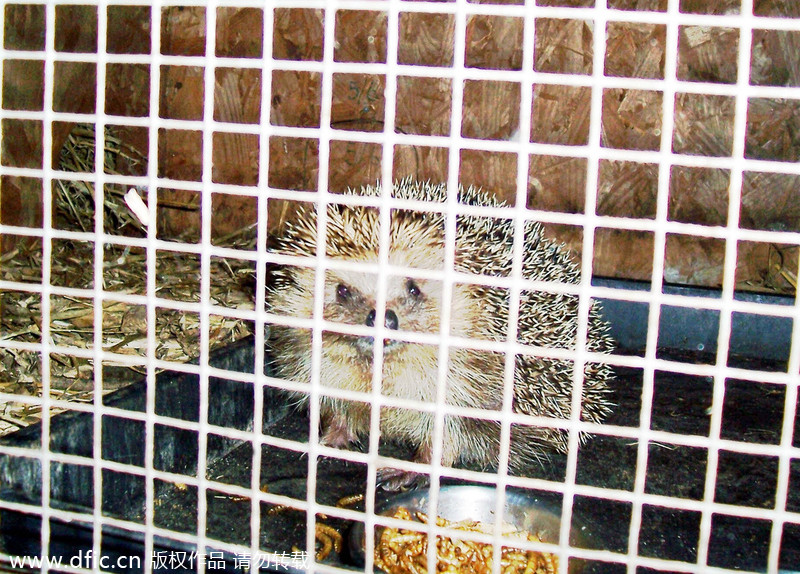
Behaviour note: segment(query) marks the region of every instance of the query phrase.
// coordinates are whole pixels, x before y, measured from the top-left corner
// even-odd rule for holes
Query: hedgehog
[[[506,277],[511,275],[514,228],[513,219],[462,214],[456,217],[454,271],[478,277],[474,282],[452,282],[448,331],[455,337],[500,342],[508,340],[509,290],[480,284],[480,276]],[[390,216],[388,263],[400,272],[385,279],[384,333],[416,332],[441,335],[443,282],[414,275],[413,270],[442,271],[445,263],[445,215],[440,211],[393,209]],[[374,337],[340,333],[330,328],[322,332],[320,420],[320,443],[345,449],[369,435],[370,403],[325,396],[324,386],[370,393],[373,379]],[[542,357],[532,353],[515,355],[513,411],[524,415],[569,419],[571,410],[574,367],[571,360]],[[450,405],[493,411],[502,410],[505,354],[451,345],[448,349],[445,401]],[[436,401],[439,379],[439,346],[390,337],[384,338],[380,393],[385,396],[428,402]],[[541,290],[521,290],[519,300],[517,338],[522,345],[575,350],[578,324],[578,296]],[[334,203],[327,206],[325,255],[332,260],[377,264],[379,256],[380,217],[378,208]],[[375,327],[378,275],[354,269],[326,269],[324,283],[323,317],[327,322]],[[440,463],[444,466],[497,467],[502,424],[496,419],[445,415]],[[581,273],[563,245],[545,237],[539,222],[525,221],[522,275],[527,280],[576,284]],[[269,313],[312,318],[315,298],[315,269],[311,266],[277,265],[272,271],[265,302]],[[430,411],[381,406],[379,440],[403,443],[414,449],[414,462],[432,462],[435,415]],[[301,383],[311,382],[312,330],[271,323],[268,344],[275,376]],[[550,452],[567,452],[568,430],[555,425],[512,424],[508,467],[514,472],[546,459]],[[604,420],[613,406],[609,384],[613,370],[604,363],[586,362],[584,370],[580,419],[596,423]],[[315,257],[317,253],[317,220],[315,207],[300,207],[298,215],[274,241],[273,250],[284,255]],[[393,184],[394,198],[442,204],[447,199],[447,185],[406,179]],[[587,351],[609,353],[615,346],[596,301],[589,310]],[[386,491],[413,488],[426,484],[428,475],[386,467],[378,469],[378,482]],[[480,188],[458,186],[458,199],[461,204],[499,208],[507,205]],[[380,197],[380,183],[346,193]],[[309,395],[297,392],[297,403],[306,404]]]

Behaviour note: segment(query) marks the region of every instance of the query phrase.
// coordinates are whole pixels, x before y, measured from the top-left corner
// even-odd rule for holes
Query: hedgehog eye
[[[338,302],[341,303],[347,302],[351,297],[351,292],[347,285],[341,283],[337,285],[336,292],[336,297]]]
[[[406,289],[409,295],[415,299],[420,297],[422,293],[419,287],[413,279],[408,279],[406,285]]]

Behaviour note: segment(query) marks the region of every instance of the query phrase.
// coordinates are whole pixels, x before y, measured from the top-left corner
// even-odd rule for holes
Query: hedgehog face
[[[382,280],[384,326],[383,389],[388,392],[405,385],[409,393],[398,391],[402,395],[419,394],[424,376],[437,372],[439,345],[402,341],[403,333],[440,334],[443,311],[444,282],[408,276],[401,269],[443,271],[445,266],[444,221],[439,213],[399,209],[391,212],[389,235],[388,263],[396,272]],[[322,365],[324,382],[331,386],[367,390],[372,379],[373,337],[342,332],[335,324],[373,326],[377,318],[378,274],[352,270],[328,269],[325,276],[323,318],[334,325],[322,332]],[[333,205],[328,207],[325,254],[329,259],[375,265],[379,259],[381,222],[378,209],[352,206]],[[316,304],[316,273],[311,266],[279,266],[275,269],[274,284],[267,293],[267,305],[270,312],[301,318],[313,318]],[[448,298],[450,335],[485,338],[482,316],[486,315],[487,300],[467,284],[453,284]],[[275,325],[272,329],[271,342],[287,360],[276,361],[284,378],[306,380],[310,375],[312,330]],[[304,209],[276,244],[276,252],[315,258],[318,249],[316,212]],[[431,188],[431,201],[441,201],[439,188]],[[398,331],[398,337],[391,337],[392,331]]]
[[[398,276],[390,276],[387,281],[385,298],[384,325],[389,330],[432,333],[438,332],[441,308],[441,282]],[[324,318],[329,321],[351,325],[362,325],[373,327],[378,314],[376,309],[378,278],[375,274],[339,271],[329,271],[326,279],[324,309]],[[371,356],[373,338],[369,337],[337,334],[336,339],[341,342],[350,344],[358,351]],[[398,339],[388,338],[384,341],[386,353],[397,351],[406,344]]]

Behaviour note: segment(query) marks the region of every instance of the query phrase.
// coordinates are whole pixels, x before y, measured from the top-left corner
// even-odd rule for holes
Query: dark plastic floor
[[[766,444],[779,444],[785,396],[782,386],[732,380],[727,381],[721,437],[732,440]],[[656,374],[650,429],[687,435],[708,436],[711,421],[707,411],[711,401],[713,380],[662,371]],[[774,508],[778,468],[777,458],[721,451],[713,494],[716,502],[755,508]],[[649,446],[645,493],[701,501],[705,489],[707,453],[703,448],[655,442]],[[718,515],[713,518],[708,563],[716,567],[762,571],[766,570],[771,526],[767,521]],[[700,522],[700,513],[646,504],[643,513],[637,552],[646,556],[689,562],[696,561]],[[580,447],[576,479],[579,484],[633,492],[638,446],[628,438],[598,435]],[[591,548],[622,553],[628,551],[631,504],[580,496],[574,502],[575,520],[597,533],[589,542]],[[308,459],[293,451],[267,447],[262,456],[261,482],[269,491],[305,500]],[[218,493],[208,493],[208,536],[233,543],[249,544],[249,500],[236,500]],[[267,506],[261,509],[262,547],[279,552],[305,547],[305,513],[292,509],[276,510]],[[323,459],[318,468],[317,501],[332,506],[339,498],[361,492],[366,481],[366,468],[337,459]],[[619,406],[608,422],[616,425],[638,426],[641,407],[642,374],[636,369],[620,368],[614,385]],[[158,525],[183,531],[196,523],[196,491],[173,489],[165,493],[157,513]],[[208,475],[221,482],[249,486],[253,456],[248,444],[229,453],[210,468]],[[268,427],[267,434],[306,442],[309,421],[302,411]],[[800,525],[785,530],[780,563],[783,569],[800,571]],[[528,476],[562,482],[566,471],[566,457],[555,454],[542,466],[529,469]],[[800,465],[795,465],[787,509],[800,512]],[[624,572],[622,564],[587,563],[583,572]],[[345,533],[351,524],[330,518],[325,522]],[[386,454],[401,457],[410,455],[404,448],[388,448]],[[350,558],[346,553],[340,557],[332,555],[328,561],[348,565]],[[703,360],[709,357],[682,355],[681,360]],[[750,362],[743,366],[759,367]]]

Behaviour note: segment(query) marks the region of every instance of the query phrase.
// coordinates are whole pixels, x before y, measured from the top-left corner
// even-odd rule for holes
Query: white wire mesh
[[[774,307],[734,297],[740,242],[800,244],[799,232],[739,228],[742,189],[747,172],[800,175],[798,162],[752,159],[746,152],[748,105],[756,98],[800,100],[800,86],[753,85],[749,74],[755,30],[800,32],[798,18],[754,16],[753,0],[743,0],[737,14],[688,14],[677,0],[670,0],[665,11],[617,10],[598,0],[592,8],[428,2],[287,2],[258,8],[263,15],[263,56],[242,58],[218,55],[217,16],[220,8],[251,8],[250,2],[209,2],[204,6],[206,38],[203,56],[170,55],[162,49],[162,4],[150,5],[150,54],[109,53],[108,4],[97,3],[97,42],[95,51],[73,52],[56,49],[56,12],[68,4],[44,3],[45,33],[42,49],[21,50],[5,42],[0,61],[43,61],[43,103],[40,110],[1,109],[2,119],[33,121],[42,124],[42,167],[1,166],[1,174],[42,180],[42,227],[0,226],[0,234],[42,240],[41,283],[0,280],[0,289],[40,294],[42,314],[40,344],[0,338],[0,348],[36,352],[41,359],[42,396],[0,395],[3,401],[23,401],[42,408],[41,450],[2,445],[0,454],[37,460],[41,467],[41,505],[3,500],[2,508],[41,516],[41,543],[46,558],[52,519],[85,522],[142,533],[145,558],[157,555],[157,536],[254,557],[261,552],[261,502],[290,505],[305,511],[307,565],[318,572],[336,569],[312,560],[318,514],[358,520],[356,513],[321,504],[314,496],[322,455],[368,464],[367,493],[376,491],[376,468],[388,462],[378,455],[379,411],[374,407],[368,452],[336,451],[320,444],[318,429],[325,275],[317,273],[308,445],[295,443],[248,430],[224,428],[209,422],[209,378],[215,376],[264,386],[293,384],[268,378],[258,367],[252,376],[209,366],[209,316],[222,315],[250,320],[255,326],[255,365],[264,363],[264,327],[271,322],[293,323],[291,318],[268,316],[260,304],[252,311],[234,311],[216,304],[209,295],[212,257],[248,259],[256,265],[256,301],[264,301],[266,264],[285,261],[267,251],[267,202],[272,199],[313,201],[319,206],[340,201],[378,205],[384,223],[378,264],[378,310],[385,305],[383,289],[390,274],[388,222],[391,208],[403,205],[384,193],[373,201],[342,197],[328,191],[332,142],[368,142],[382,145],[381,181],[390,186],[395,145],[447,147],[448,187],[457,189],[462,149],[516,153],[516,206],[497,213],[515,217],[514,273],[496,284],[511,289],[511,310],[528,283],[522,279],[522,234],[526,218],[582,228],[582,281],[562,289],[580,296],[577,350],[567,355],[576,363],[576,384],[581,386],[581,367],[592,359],[585,349],[589,310],[593,297],[649,304],[644,356],[613,355],[610,363],[643,371],[639,426],[587,425],[575,419],[563,423],[572,433],[562,483],[508,476],[507,447],[491,480],[499,486],[520,485],[557,492],[563,496],[558,552],[564,572],[569,557],[620,564],[631,573],[646,568],[691,572],[715,570],[711,549],[713,525],[720,515],[765,521],[770,531],[763,570],[778,572],[786,526],[800,524],[800,513],[789,505],[792,463],[800,457],[794,438],[800,350],[792,343],[785,372],[757,371],[727,365],[735,313],[791,318],[793,343],[799,339],[798,306]],[[94,183],[98,204],[107,182],[147,188],[150,221],[157,221],[156,189],[177,188],[200,194],[200,240],[195,244],[164,241],[152,225],[143,239],[113,236],[104,231],[103,212],[98,209],[90,232],[64,231],[53,226],[52,182],[73,179]],[[574,146],[462,137],[464,82],[494,80],[520,83],[519,134],[530,134],[533,85],[579,86],[592,89],[587,145]],[[111,124],[147,129],[149,164],[145,176],[109,175],[98,160],[91,173],[70,174],[51,166],[54,122],[89,122],[99,135]],[[98,392],[91,404],[66,404],[51,397],[50,364],[54,353],[92,359],[96,366],[112,361],[144,366],[148,383],[145,411],[136,412],[105,405]],[[307,454],[308,483],[305,501],[260,491],[259,472],[251,472],[249,488],[220,483],[207,475],[207,450],[212,434],[253,444],[252,470],[264,465],[262,445],[294,450]],[[446,357],[452,344],[506,352],[506,390],[500,415],[506,447],[513,418],[511,407],[514,354],[524,350],[515,340],[516,318],[511,318],[510,342],[499,345],[450,338],[448,305],[444,305],[440,337],[409,334],[409,339],[440,344],[430,504],[436,508],[440,479],[450,477],[487,481],[485,475],[439,465],[445,416],[471,413],[445,404]],[[727,381],[736,378],[780,385],[784,390],[783,420],[778,444],[737,441],[723,437],[723,410]],[[732,98],[735,110],[730,154],[712,157],[673,152],[676,95],[694,94]],[[601,145],[604,93],[617,88],[658,92],[662,98],[660,146],[654,151],[622,149]],[[642,292],[592,285],[596,232],[604,228],[647,232],[653,239],[652,288]],[[665,253],[671,233],[725,241],[721,297],[712,299],[665,291]],[[713,227],[675,221],[669,217],[670,165],[728,170],[730,175],[727,225]],[[655,216],[649,220],[597,215],[597,186],[601,163],[612,159],[659,165]],[[665,371],[712,379],[708,436],[669,432],[652,427],[657,373]],[[582,214],[526,209],[530,154],[586,159],[587,186]],[[647,23],[665,27],[663,80],[605,76],[606,26],[617,23]],[[737,78],[733,84],[679,80],[679,31],[688,26],[732,29],[738,34]],[[450,136],[412,135],[395,130],[398,77],[452,78]],[[670,361],[657,352],[664,306],[699,308],[720,312],[714,365]],[[535,22],[549,18],[591,22],[593,58],[590,74],[543,73],[534,69]],[[627,491],[583,484],[578,479],[578,431],[587,428],[596,434],[638,441],[633,487]],[[524,20],[521,69],[493,70],[465,66],[466,26],[473,15],[511,16]],[[385,117],[381,132],[345,131],[331,127],[334,74],[379,74],[385,77]],[[454,62],[450,68],[398,64],[399,15],[412,12],[451,14],[455,17]],[[649,450],[656,442],[708,450],[702,497],[688,498],[652,494],[646,484]],[[720,459],[729,452],[777,459],[774,505],[768,508],[720,503],[716,493]],[[630,516],[626,549],[609,550],[570,545],[570,532],[576,496],[627,504]],[[274,70],[320,73],[320,128],[283,126],[270,123],[271,78]],[[338,62],[335,57],[336,10],[377,10],[387,13],[387,54],[383,63]],[[312,197],[268,186],[270,137],[314,138],[319,146],[316,192]],[[322,8],[324,43],[321,60],[275,60],[271,56],[275,8]],[[699,515],[699,530],[694,561],[667,560],[649,553],[639,542],[646,515],[654,507]],[[262,102],[259,123],[234,123],[215,120],[216,71],[222,68],[260,70]],[[216,246],[211,238],[215,192],[252,199],[257,203],[258,249],[250,252]],[[147,317],[147,354],[138,360],[104,349],[102,304],[107,300],[145,306]],[[157,357],[156,313],[164,307],[199,315],[199,365],[177,365]],[[124,118],[104,112],[108,64],[142,64],[149,67],[149,114]],[[248,134],[259,138],[257,186],[216,182],[214,174],[214,135],[218,133]],[[162,74],[166,66],[200,66],[205,95],[200,119],[161,118]],[[201,291],[198,303],[169,302],[159,295],[156,253],[162,249],[193,253],[200,256]],[[91,348],[62,348],[52,343],[50,300],[55,295],[90,298],[95,304]],[[202,171],[197,181],[177,180],[158,174],[161,130],[200,131]],[[167,368],[199,376],[198,422],[157,415],[156,371]],[[104,246],[109,243],[145,250],[148,282],[144,296],[104,290]],[[249,545],[233,544],[208,536],[207,494],[215,492],[249,498]],[[52,244],[60,239],[94,243],[94,288],[78,289],[56,285],[51,274]],[[94,113],[55,110],[56,67],[63,62],[89,63],[97,70]],[[181,482],[197,491],[197,532],[195,536],[156,524],[157,482]],[[109,470],[139,476],[145,484],[144,519],[139,523],[105,514],[102,485]],[[51,407],[93,414],[92,451],[88,458],[51,449]],[[197,467],[191,476],[169,473],[155,466],[159,425],[197,433]],[[54,463],[91,468],[94,485],[92,511],[62,509],[51,500]],[[143,467],[103,457],[103,422],[114,415],[144,425]],[[463,278],[453,271],[456,215],[469,212],[451,193],[445,206],[448,264],[439,276],[447,292]],[[381,395],[377,383],[369,397],[374,406],[421,406]],[[253,429],[263,428],[264,396],[254,392]],[[374,515],[374,501],[368,495],[364,520],[367,533],[384,520]],[[92,554],[103,555],[103,530],[93,529]],[[313,263],[320,270],[338,266],[321,252]],[[327,233],[325,209],[318,210],[321,243]],[[373,539],[367,537],[367,568],[372,566]],[[94,369],[95,389],[103,386],[102,369]],[[377,346],[374,364],[381,366],[384,352]],[[95,563],[81,568],[98,572],[106,566]],[[391,460],[400,469],[416,467]],[[364,398],[342,391],[343,398]],[[385,329],[376,321],[378,339]],[[212,568],[199,562],[199,572]]]

